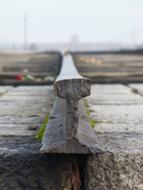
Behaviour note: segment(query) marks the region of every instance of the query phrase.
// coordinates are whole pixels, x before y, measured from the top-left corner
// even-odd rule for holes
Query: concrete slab
[[[126,86],[121,84],[94,84],[96,85],[92,85],[91,92],[91,96],[95,95],[96,94],[100,94],[100,95],[104,94],[108,95],[109,94],[131,94],[131,93],[130,89]]]
[[[28,87],[24,86],[26,87],[0,87],[1,92],[4,91],[8,90],[7,93],[0,97],[0,109],[1,107],[0,116],[0,137],[3,136],[32,136],[37,131],[33,132],[29,131],[29,127],[33,127],[33,125],[41,126],[39,125],[44,121],[45,115],[49,113],[52,106],[53,100],[53,92],[52,87],[48,86],[40,86]]]
[[[0,96],[1,96],[7,92],[13,87],[9,86],[3,86],[5,87],[0,87]]]
[[[6,95],[9,96],[25,96],[23,97],[28,96],[28,97],[31,96],[47,96],[48,91],[52,89],[54,87],[48,87],[48,86],[45,88],[41,86],[32,86],[32,89],[29,85],[28,87],[24,86],[22,87],[16,87],[9,91]]]
[[[140,95],[134,94],[101,94],[103,93],[99,94],[98,93],[91,96],[93,97],[90,97],[90,104],[93,105],[128,105],[139,104],[143,104],[143,99]]]
[[[92,85],[90,100],[89,104],[90,103],[92,105],[113,105],[118,105],[135,104],[142,104],[143,102],[143,98],[138,94],[133,93],[131,89],[124,85],[118,84],[114,85]]]
[[[96,149],[100,149],[101,151],[120,152],[143,152],[143,98],[139,93],[134,93],[130,87],[122,85],[92,85],[92,92],[90,97],[88,97],[89,110],[90,114],[90,118],[96,122],[94,129],[94,134],[91,138],[84,134],[87,140],[87,144],[92,147]]]
[[[86,180],[85,184],[85,189],[90,190],[134,190],[143,190],[143,123],[143,100],[142,93],[143,85],[138,85],[133,85],[126,86],[122,85],[92,85],[92,95],[88,98],[89,106],[85,109],[88,109],[90,113],[90,119],[96,121],[94,128],[94,131],[92,127],[92,134],[82,134],[87,145],[90,146],[94,154],[88,157],[86,171],[85,176]],[[133,90],[133,88],[138,90]]]
[[[101,105],[94,105],[90,107],[93,108],[91,109],[96,111],[90,114],[91,118],[94,118],[97,122],[102,123],[107,123],[112,124],[116,123],[121,124],[133,125],[134,124],[142,124],[143,122],[143,105],[105,105],[107,106]]]
[[[35,133],[35,131],[28,130],[28,127],[32,127],[32,123],[30,124],[31,123],[26,124],[28,123],[22,124],[17,124],[13,123],[15,124],[0,124],[0,136],[6,136],[10,138],[13,138],[10,136],[20,136],[18,137],[23,136],[33,136]]]

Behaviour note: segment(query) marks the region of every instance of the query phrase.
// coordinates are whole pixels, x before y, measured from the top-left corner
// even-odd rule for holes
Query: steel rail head
[[[90,80],[81,76],[78,72],[76,68],[73,60],[71,55],[67,54],[69,55],[65,55],[64,57],[62,66],[61,71],[57,79],[54,84],[54,87],[55,95],[65,99],[68,98],[76,99],[78,100],[89,95],[90,95]]]

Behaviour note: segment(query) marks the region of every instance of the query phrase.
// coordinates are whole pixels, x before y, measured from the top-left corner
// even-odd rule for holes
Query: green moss
[[[90,107],[88,103],[88,100],[85,98],[83,99],[84,105],[87,109],[88,108]]]
[[[85,109],[87,116],[90,116],[90,110],[89,107],[90,109],[88,102],[88,101],[85,97],[83,100],[85,108]]]
[[[90,118],[89,123],[90,121],[90,125],[93,129],[94,128],[97,122],[96,121],[96,120]]]
[[[98,122],[90,117],[90,113],[94,111],[95,110],[90,109],[90,107],[88,103],[88,101],[85,97],[83,100],[83,101],[85,108],[87,116],[88,121],[91,127],[94,128],[96,124],[97,122],[98,124]]]
[[[43,122],[38,130],[36,134],[36,138],[37,140],[42,141],[45,130],[46,126],[47,126],[49,117],[48,114],[47,114]]]

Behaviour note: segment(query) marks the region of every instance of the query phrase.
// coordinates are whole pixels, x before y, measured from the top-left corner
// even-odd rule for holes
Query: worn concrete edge
[[[37,142],[34,137],[20,136],[2,136],[1,139],[2,142],[0,144],[0,157],[5,157],[14,155],[18,155],[35,154],[39,154],[40,142]]]
[[[92,153],[89,146],[85,143],[84,145],[84,141],[78,139],[78,135],[77,134],[77,138],[72,140],[70,139],[68,139],[66,127],[65,116],[66,118],[66,104],[65,100],[58,97],[57,97],[54,103],[54,105],[50,115],[48,124],[47,124],[46,128],[42,142],[42,146],[40,150],[41,153],[52,153],[71,154],[90,154]],[[84,120],[84,125],[89,125],[87,121],[88,120]],[[79,107],[81,106],[81,104],[79,104]],[[79,108],[79,112],[81,109]],[[83,114],[79,114],[80,116]]]

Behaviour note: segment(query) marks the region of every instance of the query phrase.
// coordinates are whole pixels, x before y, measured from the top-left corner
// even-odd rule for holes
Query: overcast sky
[[[19,43],[23,42],[23,20],[24,14],[28,14],[28,42],[55,42],[68,41],[73,34],[77,34],[81,41],[100,42],[104,42],[111,41],[115,42],[119,41],[124,42],[143,42],[143,0],[0,0],[0,43],[7,42],[14,42]]]

